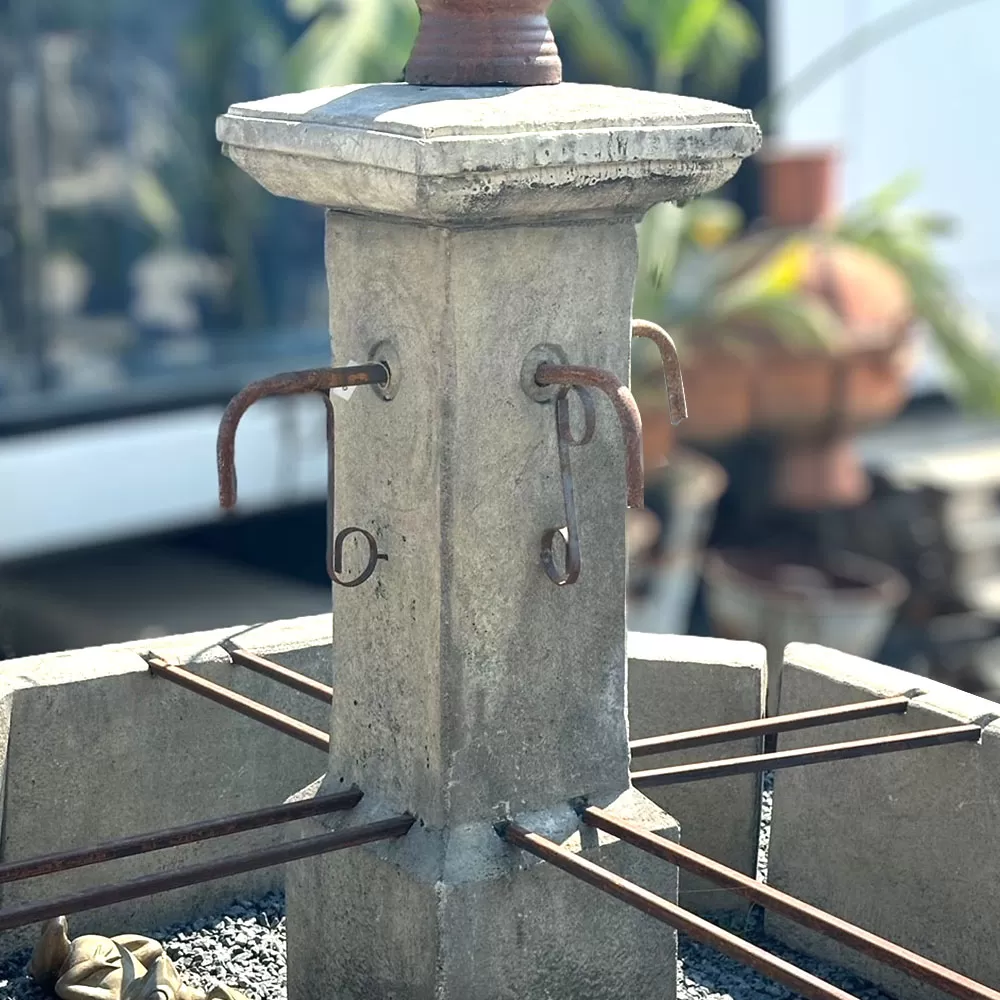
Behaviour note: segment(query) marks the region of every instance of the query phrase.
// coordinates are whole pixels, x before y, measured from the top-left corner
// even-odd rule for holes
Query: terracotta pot
[[[417,0],[421,13],[421,27],[404,77],[409,84],[448,86],[540,85],[561,83],[562,65],[546,14],[552,0]]]
[[[822,440],[831,434],[861,430],[893,418],[906,402],[908,378],[912,366],[913,344],[906,336],[895,345],[879,351],[850,353],[833,357],[819,354],[793,355],[775,355],[761,361],[757,371],[753,422],[756,426],[794,441]]]
[[[765,151],[760,157],[763,167],[765,213],[771,225],[782,228],[807,226],[827,221],[835,214],[837,202],[836,185],[838,158],[835,150],[824,148],[808,152],[788,153]]]
[[[814,434],[817,425],[824,426],[828,423],[835,401],[834,389],[836,360],[826,355],[812,353],[798,354],[787,351],[773,351],[761,360],[756,373],[753,422],[764,429],[798,436]]]

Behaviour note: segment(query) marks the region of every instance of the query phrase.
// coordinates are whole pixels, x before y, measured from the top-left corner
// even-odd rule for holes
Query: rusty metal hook
[[[688,413],[684,383],[676,344],[666,331],[651,321],[637,319],[632,322],[632,337],[650,339],[658,348],[661,358],[667,389],[668,401],[672,424],[676,426],[688,417]]]
[[[388,559],[387,555],[379,552],[377,539],[365,529],[355,527],[343,529],[334,539],[335,509],[335,412],[329,393],[331,389],[363,385],[386,385],[391,375],[385,365],[377,363],[369,365],[314,369],[282,374],[253,383],[240,392],[229,404],[220,423],[217,446],[220,503],[223,509],[232,509],[237,504],[237,480],[235,466],[235,436],[240,421],[249,408],[259,400],[271,397],[315,393],[322,399],[326,408],[327,468],[327,568],[331,581],[345,587],[357,587],[367,581],[374,572],[379,561]],[[347,539],[357,534],[365,538],[369,546],[369,560],[362,573],[351,581],[342,577],[343,550]]]
[[[576,387],[592,387],[600,390],[611,400],[619,420],[626,450],[627,506],[641,509],[644,505],[644,485],[642,443],[642,424],[638,407],[629,388],[610,372],[593,367],[568,365],[557,365],[545,363],[538,367],[534,379],[541,386],[557,385]]]
[[[227,510],[234,508],[237,502],[237,479],[235,463],[235,438],[240,421],[250,407],[260,400],[273,397],[304,394],[315,392],[325,395],[331,390],[351,386],[387,384],[391,376],[385,365],[376,363],[357,366],[319,368],[281,374],[252,383],[242,390],[232,399],[221,418],[217,441],[217,459],[220,505]]]
[[[570,447],[584,446],[592,440],[596,427],[596,409],[589,392],[581,386],[562,386],[559,391],[555,401],[557,437],[566,522],[564,527],[547,531],[543,536],[541,547],[541,559],[547,574],[557,586],[571,585],[578,580],[582,567],[578,522],[575,504],[574,488],[569,451]],[[571,391],[577,392],[583,406],[584,418],[584,431],[580,439],[575,439],[572,433],[568,398]],[[554,548],[557,536],[562,539],[565,550],[565,572],[560,572],[556,565]]]

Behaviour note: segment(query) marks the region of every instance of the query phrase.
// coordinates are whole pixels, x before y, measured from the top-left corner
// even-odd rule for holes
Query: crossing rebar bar
[[[600,808],[588,807],[580,813],[584,822],[648,853],[727,888],[762,907],[827,936],[935,987],[961,1000],[1000,1000],[999,992],[826,912],[730,868],[712,859],[620,820]]]
[[[171,664],[153,653],[146,653],[144,657],[152,673],[251,719],[324,752],[329,752],[330,739],[327,733],[205,679],[180,666]]]
[[[639,789],[701,780],[864,757],[962,742],[978,742],[983,730],[977,725],[965,725],[820,746],[689,764],[632,773],[632,784]]]
[[[513,823],[498,826],[498,833],[510,843],[700,942],[719,951],[799,993],[809,1000],[858,1000],[853,995],[833,986],[752,944],[718,927],[675,904],[561,847],[557,844]]]
[[[635,740],[630,743],[631,754],[634,758],[694,747],[728,742],[756,736],[801,730],[863,718],[904,713],[910,704],[910,699],[905,695],[832,708],[796,713]]]
[[[364,795],[356,786],[347,791],[237,814],[221,818],[107,842],[95,847],[66,851],[0,865],[0,884],[51,874],[160,850],[292,822],[302,819],[354,808]]]
[[[228,639],[219,644],[226,652],[234,663],[315,699],[331,705],[333,700],[333,688],[329,686],[259,655],[243,649]]]
[[[403,815],[346,830],[322,835],[163,873],[152,874],[114,885],[104,885],[41,903],[31,903],[0,910],[0,932],[54,918],[224,878],[369,843],[404,836],[415,821],[413,816]]]

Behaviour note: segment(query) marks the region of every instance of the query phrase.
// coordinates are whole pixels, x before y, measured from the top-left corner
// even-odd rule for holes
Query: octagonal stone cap
[[[656,202],[686,200],[718,187],[735,173],[743,159],[760,148],[761,134],[750,112],[704,100],[603,86],[570,84],[533,88],[424,88],[399,83],[328,88],[235,105],[217,122],[217,135],[227,155],[272,193],[344,211],[450,225],[475,226],[567,219],[639,216]]]

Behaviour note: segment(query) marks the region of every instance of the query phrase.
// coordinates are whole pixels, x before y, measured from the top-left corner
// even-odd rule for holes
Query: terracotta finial
[[[406,82],[419,85],[454,86],[489,86],[500,85],[523,86],[561,83],[562,65],[546,14],[552,0],[417,0],[421,13],[421,26],[406,72]]]

